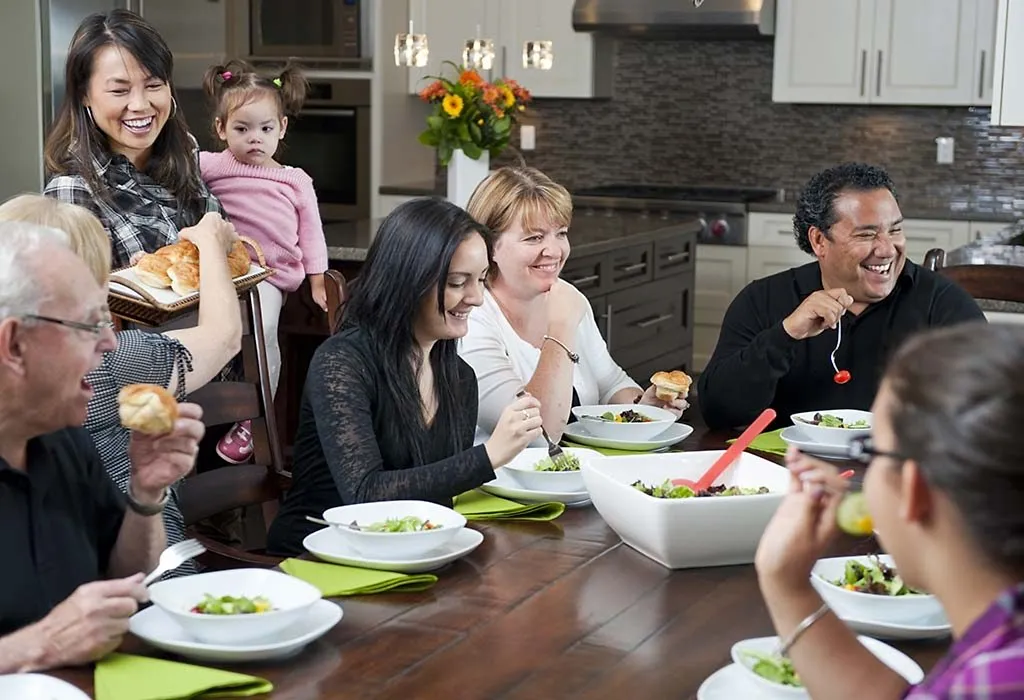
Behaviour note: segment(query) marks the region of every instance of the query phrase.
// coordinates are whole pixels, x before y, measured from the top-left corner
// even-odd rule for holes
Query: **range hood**
[[[769,37],[774,34],[776,0],[575,0],[573,11],[573,27],[580,32],[591,32],[636,38],[746,39]]]

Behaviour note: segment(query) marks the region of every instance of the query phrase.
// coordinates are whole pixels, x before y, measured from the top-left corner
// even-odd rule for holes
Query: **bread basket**
[[[198,291],[185,295],[179,295],[169,289],[155,289],[139,283],[133,273],[133,266],[111,271],[108,303],[111,315],[148,326],[160,326],[198,306],[200,296]],[[273,274],[273,270],[267,268],[263,250],[257,242],[247,237],[239,236],[239,240],[253,249],[259,264],[251,264],[248,274],[232,279],[238,293],[242,294]]]

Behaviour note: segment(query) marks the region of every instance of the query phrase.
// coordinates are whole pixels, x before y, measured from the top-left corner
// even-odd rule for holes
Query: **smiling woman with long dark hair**
[[[268,535],[268,551],[286,556],[303,552],[302,539],[317,527],[304,519],[334,506],[371,501],[414,499],[450,504],[453,497],[494,478],[494,473],[540,434],[539,402],[527,395],[508,405],[489,441],[473,447],[477,402],[477,382],[472,369],[458,357],[456,344],[466,334],[468,314],[482,302],[483,286],[490,263],[490,252],[478,224],[462,209],[442,199],[424,198],[401,204],[381,224],[346,309],[341,330],[318,348],[307,375],[295,448],[293,485]]]
[[[48,183],[44,194],[87,208],[98,217],[112,239],[113,267],[125,267],[135,255],[175,242],[181,229],[196,225],[206,212],[222,212],[219,204],[201,181],[198,163],[198,147],[174,98],[172,53],[158,32],[141,17],[124,9],[90,15],[79,25],[69,47],[65,70],[66,95],[44,147]]]

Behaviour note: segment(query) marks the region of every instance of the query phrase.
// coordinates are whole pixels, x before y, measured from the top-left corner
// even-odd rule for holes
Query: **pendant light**
[[[421,68],[427,65],[429,53],[428,39],[425,33],[418,34],[414,33],[412,20],[409,21],[409,32],[396,34],[394,47],[395,65],[400,66]]]

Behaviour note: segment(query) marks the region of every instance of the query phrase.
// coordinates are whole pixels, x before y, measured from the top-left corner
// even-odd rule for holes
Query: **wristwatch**
[[[134,512],[142,516],[153,516],[162,513],[169,498],[169,489],[165,488],[161,498],[156,504],[145,504],[136,500],[132,494],[130,480],[125,494],[128,507]]]

